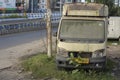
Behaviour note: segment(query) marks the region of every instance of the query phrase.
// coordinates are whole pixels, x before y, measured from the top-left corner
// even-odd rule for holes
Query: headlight
[[[65,49],[61,48],[58,48],[57,53],[61,55],[61,56],[68,57],[68,53]]]
[[[94,52],[93,52],[92,56],[93,58],[102,57],[104,56],[105,50],[103,48],[102,50],[98,50]]]

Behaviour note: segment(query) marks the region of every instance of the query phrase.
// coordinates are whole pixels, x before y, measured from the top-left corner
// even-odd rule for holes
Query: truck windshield
[[[104,21],[93,21],[87,20],[89,21],[83,20],[62,20],[61,24],[60,33],[60,38],[63,39],[67,39],[71,40],[69,39],[74,40],[85,40],[83,41],[88,40],[86,41],[90,40],[88,41],[92,40],[90,41],[96,40],[94,41],[98,40],[96,41],[100,40],[98,41],[102,40],[103,42],[105,39],[105,25]]]

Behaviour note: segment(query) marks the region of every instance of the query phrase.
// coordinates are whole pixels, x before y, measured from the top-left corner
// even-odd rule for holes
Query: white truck
[[[108,39],[118,39],[120,42],[120,17],[115,17],[111,16],[109,19],[108,33]]]
[[[104,68],[106,63],[106,47],[108,28],[108,8],[106,5],[93,3],[70,3],[68,4],[64,4],[63,8],[63,12],[62,17],[60,21],[58,30],[57,35],[57,46],[56,63],[58,68],[76,68],[76,65],[71,63],[70,63],[72,59],[72,62],[77,63],[81,66],[77,66],[79,67],[86,68]],[[72,58],[71,56],[72,54]]]

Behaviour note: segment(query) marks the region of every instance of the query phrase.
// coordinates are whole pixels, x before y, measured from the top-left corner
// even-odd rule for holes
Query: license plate
[[[74,61],[80,64],[88,64],[89,63],[89,59],[87,58],[74,58]]]

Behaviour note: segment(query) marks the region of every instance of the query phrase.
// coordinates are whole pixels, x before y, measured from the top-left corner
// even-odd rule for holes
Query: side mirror
[[[57,37],[57,32],[53,33],[53,36],[56,37]]]

